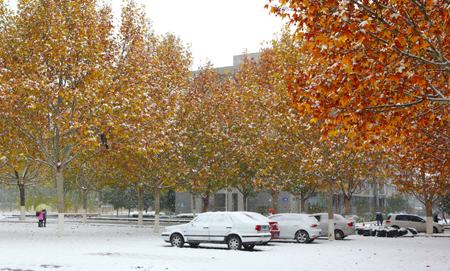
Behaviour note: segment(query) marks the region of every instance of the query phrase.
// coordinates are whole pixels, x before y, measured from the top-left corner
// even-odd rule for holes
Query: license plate
[[[278,233],[274,233],[274,235],[273,233],[274,237],[278,237]]]
[[[263,226],[263,230],[268,230],[269,229],[268,226]]]

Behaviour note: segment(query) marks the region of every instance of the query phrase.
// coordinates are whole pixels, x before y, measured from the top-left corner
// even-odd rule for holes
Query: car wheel
[[[250,250],[248,251],[254,250],[252,249],[256,246],[254,245],[243,245],[243,246],[245,250]]]
[[[183,238],[180,234],[176,233],[172,235],[170,239],[171,245],[174,246],[179,247],[183,247],[184,243],[184,239]]]
[[[343,240],[344,238],[344,233],[340,230],[335,230],[335,239],[338,240]]]
[[[199,247],[199,243],[188,243],[190,247],[194,248],[198,248]]]
[[[241,248],[242,244],[242,243],[239,237],[235,235],[232,235],[228,238],[227,242],[228,248],[232,250],[237,250]]]
[[[392,228],[399,229],[399,227],[395,225],[393,225]]]
[[[298,232],[297,231],[296,238],[297,242],[302,243],[307,243],[308,239],[309,241],[309,236],[307,232],[302,230]]]
[[[438,233],[438,229],[435,227],[433,227],[433,233]]]

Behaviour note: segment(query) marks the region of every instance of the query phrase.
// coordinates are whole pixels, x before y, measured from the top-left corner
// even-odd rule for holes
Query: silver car
[[[413,228],[417,230],[419,232],[426,232],[426,221],[422,218],[416,215],[408,214],[392,214],[387,217],[385,222],[385,226],[397,228]],[[444,232],[444,226],[433,222],[433,233],[440,233]]]
[[[350,235],[354,235],[356,231],[354,222],[346,219],[342,216],[338,214],[334,214],[334,223],[335,239],[338,240],[342,240],[346,237]],[[322,233],[321,237],[328,237],[328,213],[317,213],[312,215],[320,222],[320,226]]]

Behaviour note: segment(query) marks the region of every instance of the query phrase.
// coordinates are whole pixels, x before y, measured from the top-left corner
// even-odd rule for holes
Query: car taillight
[[[388,219],[385,223],[391,223]]]
[[[319,226],[316,224],[311,224],[313,225],[309,226],[313,228]]]
[[[256,225],[255,230],[257,231],[261,231],[261,225]]]
[[[354,226],[353,222],[352,222],[348,223],[349,228],[350,227],[353,227]]]
[[[270,226],[270,229],[273,230],[278,230],[278,226],[276,222],[269,222]]]

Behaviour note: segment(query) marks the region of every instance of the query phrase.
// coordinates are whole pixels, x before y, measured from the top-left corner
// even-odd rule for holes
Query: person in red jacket
[[[43,219],[44,211],[42,210],[43,211],[39,211],[38,219],[39,223],[38,221],[38,227],[43,227]]]

